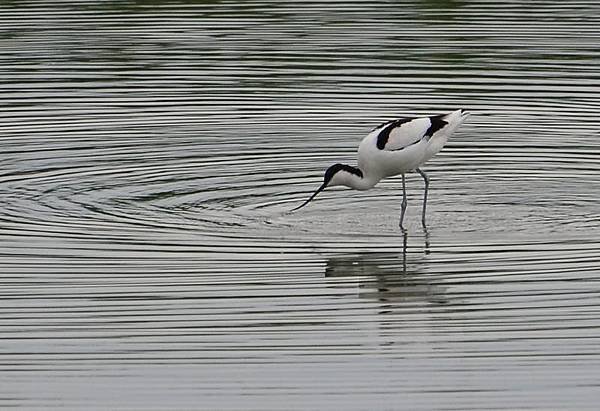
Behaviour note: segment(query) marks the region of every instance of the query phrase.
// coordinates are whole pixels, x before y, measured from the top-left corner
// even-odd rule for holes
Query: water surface
[[[600,8],[594,1],[533,3],[476,1],[352,2],[56,2],[8,2],[0,6],[0,129],[2,145],[0,160],[0,406],[28,409],[462,409],[596,409],[600,374],[600,213],[599,209]],[[443,113],[462,107],[473,113],[443,151],[423,167],[431,177],[427,232],[420,227],[422,181],[416,173],[409,176],[408,236],[397,230],[402,186],[398,178],[387,179],[366,193],[331,188],[299,212],[288,214],[320,184],[325,167],[336,162],[353,163],[358,142],[376,125],[390,118]]]

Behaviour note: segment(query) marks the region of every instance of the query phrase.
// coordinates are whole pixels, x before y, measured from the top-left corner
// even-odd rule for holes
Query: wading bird
[[[429,178],[419,167],[441,150],[450,136],[469,114],[460,109],[448,114],[417,118],[405,118],[393,120],[380,125],[370,132],[361,142],[358,149],[358,167],[338,163],[329,167],[324,174],[324,181],[312,196],[302,204],[291,211],[302,208],[307,204],[319,193],[329,186],[343,185],[358,190],[367,190],[373,187],[383,178],[398,175],[402,175],[403,200],[401,205],[400,228],[404,230],[403,222],[407,204],[405,177],[405,173],[415,170],[424,178],[425,186],[421,221],[424,227],[429,182]]]

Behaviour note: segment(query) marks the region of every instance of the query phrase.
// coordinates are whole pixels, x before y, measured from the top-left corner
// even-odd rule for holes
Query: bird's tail
[[[457,121],[463,121],[471,114],[466,111],[467,110],[462,109],[458,109],[446,115],[443,119],[450,122]]]
[[[450,113],[443,117],[443,120],[447,122],[448,126],[447,133],[450,134],[466,120],[469,114],[466,110],[462,109],[458,109]]]

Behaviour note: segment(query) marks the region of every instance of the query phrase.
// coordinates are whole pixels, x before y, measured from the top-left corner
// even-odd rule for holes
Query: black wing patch
[[[413,118],[402,118],[404,119],[393,120],[378,127],[384,127],[378,135],[377,140],[377,145],[376,143],[378,149],[383,150],[388,141],[391,132],[394,128],[398,127],[403,124],[409,122],[413,120]]]
[[[436,132],[445,127],[445,126],[449,123],[441,119],[446,116],[444,115],[437,115],[439,116],[434,116],[430,117],[431,126],[430,124],[430,126],[424,135],[424,137],[430,138]]]
[[[378,135],[376,144],[378,149],[383,150],[388,142],[391,132],[396,128],[415,119],[416,118],[404,118],[387,122],[380,125],[375,130],[382,128]],[[428,139],[433,136],[433,134],[446,126],[448,122],[442,119],[447,115],[444,114],[440,115],[429,117],[431,124],[423,136]],[[414,144],[418,143],[421,140],[417,140]]]

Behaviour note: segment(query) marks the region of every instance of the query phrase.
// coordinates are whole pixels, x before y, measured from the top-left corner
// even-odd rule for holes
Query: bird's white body
[[[447,124],[433,132],[431,136],[425,136],[432,126],[432,117],[427,117],[411,119],[401,124],[395,125],[393,121],[381,125],[369,133],[361,142],[358,149],[358,168],[363,172],[363,177],[359,178],[354,174],[345,172],[337,173],[328,186],[343,185],[360,190],[366,190],[371,188],[384,178],[407,173],[414,170],[431,158],[443,148],[451,134],[459,127],[468,115],[461,110],[457,110],[444,116],[435,116]],[[389,136],[386,143],[382,148],[378,147],[378,141],[386,127],[392,128],[388,132]]]
[[[423,171],[418,168],[441,150],[457,127],[461,125],[468,115],[464,110],[457,110],[448,114],[428,117],[399,119],[382,124],[370,132],[361,142],[358,149],[358,167],[339,164],[332,165],[326,172],[324,184],[306,202],[296,209],[302,207],[312,200],[318,193],[328,186],[342,185],[359,190],[366,190],[372,188],[383,178],[398,175],[402,175],[404,198],[400,223],[401,227],[406,207],[406,196],[404,178],[405,173],[415,170],[421,174],[425,180],[425,192],[422,221],[425,226],[425,212],[428,184],[429,180]]]

